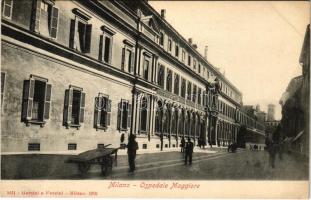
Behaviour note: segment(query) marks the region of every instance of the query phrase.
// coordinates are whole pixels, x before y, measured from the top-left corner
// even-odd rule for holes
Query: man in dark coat
[[[188,138],[188,142],[186,143],[186,147],[185,152],[186,150],[185,159],[185,164],[186,166],[188,162],[187,161],[189,158],[189,165],[193,164],[192,163],[192,157],[194,145],[189,136]]]
[[[136,136],[132,134],[130,134],[129,139],[128,146],[127,144],[128,149],[127,154],[128,152],[128,156],[129,168],[130,166],[129,172],[133,172],[135,169],[135,164],[136,152],[138,149],[138,144],[135,140]]]

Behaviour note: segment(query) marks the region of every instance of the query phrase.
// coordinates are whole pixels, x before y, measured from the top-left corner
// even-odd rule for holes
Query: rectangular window
[[[160,31],[159,43],[162,47],[164,44],[164,34],[161,32]]]
[[[29,123],[35,123],[44,124],[45,120],[49,119],[50,106],[51,102],[51,85],[47,83],[47,79],[31,75],[30,80],[25,80],[24,82],[23,97],[22,114],[22,118],[24,122]]]
[[[124,48],[122,50],[122,55],[121,70],[125,71],[129,71],[127,72],[131,73],[133,72],[135,59],[134,55],[134,51],[133,44],[130,42],[126,40],[124,42]]]
[[[198,67],[198,72],[200,75],[201,71],[201,64],[199,62]]]
[[[70,126],[75,127],[79,127],[82,122],[83,124],[84,120],[85,94],[86,93],[82,92],[82,88],[77,87],[73,86],[69,86],[71,87],[65,91],[65,100],[64,119],[64,125],[68,127]]]
[[[28,143],[28,151],[40,151],[40,143]]]
[[[196,102],[197,88],[197,86],[195,85],[193,85],[193,89],[192,100],[194,102]]]
[[[185,62],[185,58],[186,54],[184,50],[182,50],[182,62]]]
[[[149,67],[150,62],[148,58],[146,56],[144,57],[143,68],[143,77],[145,80],[149,80],[149,69],[150,65]]]
[[[4,92],[5,80],[6,74],[3,72],[1,72],[1,105],[3,105]]]
[[[71,20],[70,35],[70,47],[74,49],[83,53],[90,53],[91,45],[92,25],[87,23],[87,20],[85,20],[77,16],[76,15],[75,20]]]
[[[179,75],[177,74],[175,74],[174,83],[174,94],[179,95]]]
[[[168,51],[171,52],[172,50],[172,40],[170,38],[168,41]]]
[[[3,0],[2,3],[2,16],[6,18],[11,19],[12,17],[12,16],[13,0]]]
[[[192,56],[188,55],[188,66],[191,66],[191,57]]]
[[[111,112],[111,101],[108,96],[100,93],[99,94],[95,99],[95,113],[94,111],[95,117],[94,115],[95,123],[95,128],[98,129],[107,129],[110,124]]]
[[[179,57],[179,47],[176,43],[175,48],[175,56],[178,57]]]
[[[130,102],[127,100],[122,99],[120,103],[118,105],[118,128],[120,131],[124,131],[131,127],[131,119],[132,105],[128,103]]]
[[[196,61],[197,60],[193,59],[193,69],[196,70]]]
[[[202,100],[201,93],[201,88],[198,88],[198,104],[202,105],[201,104],[201,98]]]
[[[77,144],[75,143],[69,143],[68,146],[68,150],[76,150],[77,148]]]
[[[142,144],[142,149],[147,149],[147,144]]]
[[[166,90],[170,92],[172,91],[172,71],[168,69],[167,68],[167,72],[166,85]]]
[[[187,89],[187,100],[192,100],[192,93],[191,89],[193,88],[191,88],[191,84],[192,83],[188,82]]]
[[[185,98],[186,94],[186,80],[182,78],[181,87],[181,97]]]
[[[58,8],[55,7],[53,1],[44,1],[37,0],[35,5],[34,6],[34,10],[35,10],[32,17],[32,22],[31,26],[32,30],[37,32],[45,36],[52,37],[50,38],[55,38],[57,37],[58,25],[59,12]]]

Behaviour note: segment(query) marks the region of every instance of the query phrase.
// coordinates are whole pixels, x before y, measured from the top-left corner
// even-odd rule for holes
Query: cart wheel
[[[79,170],[81,174],[86,174],[90,168],[91,165],[88,163],[79,163],[78,166]]]
[[[112,167],[113,161],[111,156],[108,156],[104,158],[104,162],[101,166],[101,170],[103,175],[107,175],[111,173],[112,169]]]

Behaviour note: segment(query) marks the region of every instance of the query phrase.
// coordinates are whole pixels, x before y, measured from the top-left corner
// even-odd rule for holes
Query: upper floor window
[[[195,59],[193,59],[193,69],[196,70],[196,63],[197,63]]]
[[[2,16],[6,18],[11,19],[12,17],[13,1],[14,0],[2,0]]]
[[[193,89],[192,100],[194,102],[196,102],[197,88],[197,86],[195,85],[193,85]]]
[[[172,40],[170,39],[168,39],[168,51],[171,52],[172,50]]]
[[[168,69],[167,70],[166,85],[167,92],[168,91],[170,91],[171,93],[172,89],[172,71]]]
[[[191,66],[191,57],[189,53],[188,58],[188,66]]]
[[[174,94],[178,95],[179,93],[179,75],[177,74],[175,74],[174,83]]]
[[[84,121],[85,99],[85,93],[81,91],[84,89],[74,86],[70,85],[69,90],[68,88],[65,92],[65,97],[64,116],[64,125],[68,127],[71,126],[75,127],[79,127]]]
[[[160,32],[159,43],[162,47],[164,44],[164,36],[163,32]]]
[[[91,17],[86,14],[78,9],[74,9],[74,13],[76,14],[74,20],[71,20],[70,33],[70,48],[72,48],[83,53],[90,53],[91,47],[91,43],[92,25],[87,23],[89,22],[88,21]]]
[[[200,75],[201,71],[201,64],[199,62],[198,67],[198,72]]]
[[[182,78],[181,85],[181,97],[185,98],[186,94],[186,80]]]
[[[191,84],[192,83],[188,82],[187,89],[187,99],[190,100],[192,99],[192,93],[191,88],[192,90],[191,85]]]
[[[175,46],[175,56],[178,57],[179,57],[179,47],[177,43]]]
[[[101,93],[99,93],[97,97],[95,99],[95,110],[94,115],[95,128],[98,129],[107,129],[110,124],[111,114],[111,101],[109,98],[109,96]]]
[[[149,80],[150,74],[150,70],[151,56],[149,54],[145,53],[144,54],[143,61],[142,72],[142,76],[145,80]]]
[[[134,66],[134,60],[135,62],[134,53],[134,45],[130,42],[126,40],[124,42],[124,48],[122,50],[122,59],[121,68],[122,70],[126,70],[130,73],[133,72]]]
[[[23,95],[22,114],[22,120],[28,124],[29,123],[37,123],[44,124],[45,120],[49,119],[50,108],[51,100],[51,84],[47,84],[48,80],[44,78],[32,75],[31,75],[29,80],[25,80],[24,83]]]
[[[131,118],[132,106],[133,105],[129,104],[129,101],[124,99],[121,99],[121,101],[118,105],[118,122],[117,124],[118,128],[120,131],[124,130],[124,131],[131,127]]]
[[[108,28],[104,26],[102,26],[103,33],[100,37],[99,57],[99,61],[100,60],[106,63],[111,64],[112,52],[113,36],[115,33],[115,32]]]
[[[201,94],[202,90],[201,92],[201,88],[198,88],[198,104],[202,105],[201,104],[201,98],[202,100]]]
[[[182,50],[182,62],[185,62],[186,56],[185,50]]]
[[[37,0],[36,3],[35,12],[33,12],[32,17],[32,22],[31,26],[32,30],[37,32],[45,36],[48,36],[52,38],[56,38],[57,36],[58,24],[59,12],[58,8],[54,7],[55,4],[53,0]]]
[[[158,75],[157,79],[158,79],[157,81],[159,86],[164,89],[164,74],[165,70],[163,65],[159,64],[158,67],[159,67],[158,70]]]

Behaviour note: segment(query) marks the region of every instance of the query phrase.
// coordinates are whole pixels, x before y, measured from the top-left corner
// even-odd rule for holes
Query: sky
[[[306,28],[310,18],[309,13],[310,6],[308,1],[277,1],[273,2],[257,1],[232,1],[149,1],[149,4],[159,12],[162,9],[166,9],[166,20],[185,38],[193,38],[193,42],[198,45],[198,51],[203,55],[205,46],[208,45],[208,60],[216,67],[243,93],[243,105],[260,105],[261,110],[267,111],[267,106],[270,102],[276,105],[275,119],[281,119],[281,109],[279,101],[288,84],[292,78],[302,74],[299,58]]]

